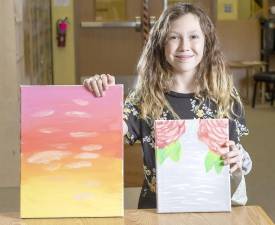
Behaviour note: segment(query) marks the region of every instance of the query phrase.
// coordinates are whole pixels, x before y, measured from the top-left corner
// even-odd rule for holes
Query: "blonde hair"
[[[140,57],[137,67],[138,77],[138,81],[135,90],[135,94],[134,98],[139,102],[139,107],[141,111],[141,117],[144,119],[158,119],[165,108],[169,109],[174,114],[175,118],[179,118],[167,101],[165,97],[165,93],[169,92],[172,85],[172,67],[167,61],[165,57],[164,47],[171,23],[184,15],[190,13],[196,16],[199,20],[201,28],[205,37],[204,57],[198,65],[194,81],[196,86],[194,93],[197,98],[200,99],[200,103],[207,99],[212,100],[217,106],[217,118],[230,117],[234,113],[232,104],[236,101],[242,105],[239,96],[234,88],[231,76],[226,70],[224,59],[220,49],[214,26],[209,17],[199,8],[190,4],[183,3],[179,3],[165,10],[152,28],[147,42]]]

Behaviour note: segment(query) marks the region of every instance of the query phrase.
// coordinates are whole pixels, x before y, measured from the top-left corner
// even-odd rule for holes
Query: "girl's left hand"
[[[225,143],[225,147],[229,147],[229,152],[224,153],[222,156],[222,157],[224,161],[224,165],[230,165],[230,170],[231,174],[232,174],[239,169],[241,170],[242,168],[243,158],[242,153],[237,146],[234,141],[229,140],[229,141]]]

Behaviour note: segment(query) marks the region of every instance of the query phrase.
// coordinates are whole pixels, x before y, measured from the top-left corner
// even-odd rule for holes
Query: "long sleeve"
[[[136,101],[134,97],[134,93],[130,93],[128,97],[126,99],[124,105],[124,113],[123,118],[126,124],[127,124],[128,130],[125,136],[126,140],[127,143],[132,145],[133,144],[134,144],[136,140],[140,139],[141,134],[140,133],[141,122],[140,117],[139,109],[138,109]]]
[[[247,202],[246,183],[245,180],[245,175],[246,175],[251,171],[252,167],[252,161],[248,153],[243,147],[241,144],[237,144],[237,145],[239,149],[242,153],[243,162],[241,170],[238,170],[231,175],[231,194],[232,192],[231,201],[232,205],[245,205]]]
[[[249,154],[244,148],[241,144],[237,144],[237,146],[241,152],[243,161],[242,166],[242,170],[244,175],[245,175],[249,174],[252,169],[252,161]]]
[[[248,202],[247,201],[246,184],[244,174],[242,170],[239,170],[237,171],[231,175],[231,194],[232,192],[231,200],[231,204],[234,205],[244,205]]]

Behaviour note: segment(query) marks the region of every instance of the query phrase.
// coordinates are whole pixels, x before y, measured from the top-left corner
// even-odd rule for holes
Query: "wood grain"
[[[122,218],[88,218],[44,219],[19,219],[19,214],[17,213],[0,214],[0,225],[183,225],[181,224],[188,225],[275,225],[261,207],[257,206],[245,206],[243,207],[234,207],[231,213],[188,213],[166,214],[157,214],[155,210],[125,210],[125,216]]]

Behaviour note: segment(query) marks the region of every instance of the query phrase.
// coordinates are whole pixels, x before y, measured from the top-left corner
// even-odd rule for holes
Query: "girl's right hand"
[[[97,74],[93,76],[92,76],[89,78],[85,79],[83,83],[84,87],[94,94],[97,97],[103,96],[105,91],[108,89],[108,86],[116,84],[115,83],[115,77],[109,74],[103,74],[99,75]],[[123,119],[123,136],[126,135],[127,131],[128,131],[128,127],[125,121]]]
[[[116,84],[115,83],[115,77],[109,74],[103,74],[99,75],[97,74],[93,76],[84,80],[83,84],[85,88],[86,88],[93,93],[96,97],[100,97],[104,96],[104,92],[108,89],[108,86]]]

